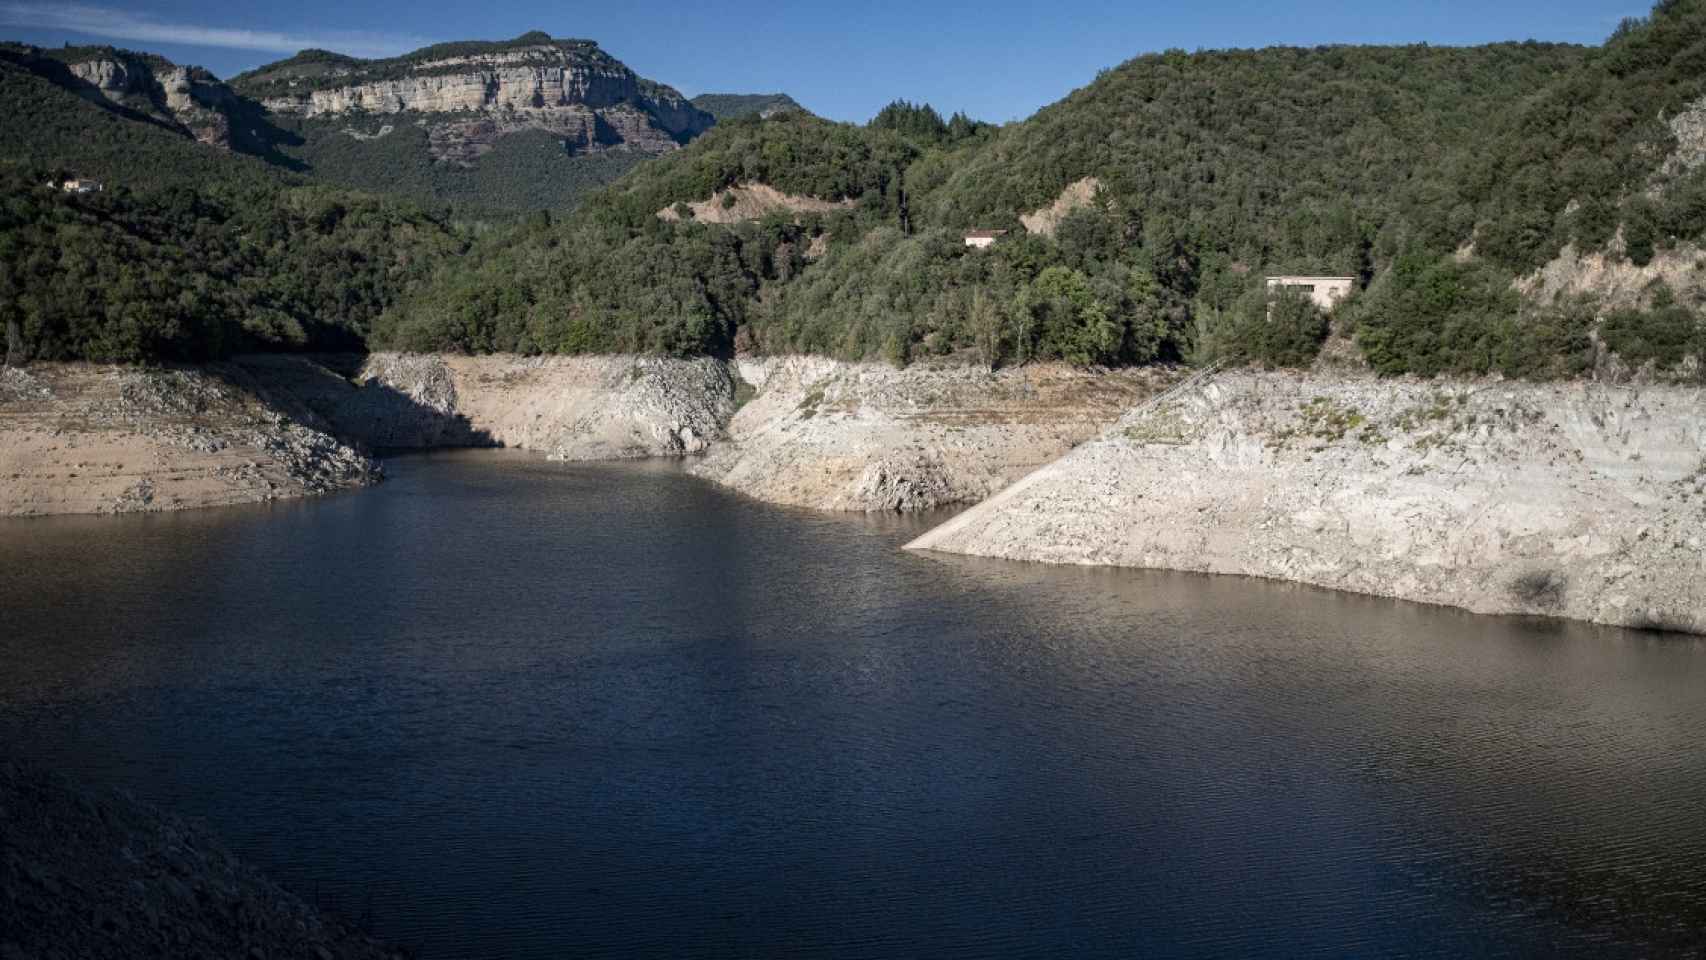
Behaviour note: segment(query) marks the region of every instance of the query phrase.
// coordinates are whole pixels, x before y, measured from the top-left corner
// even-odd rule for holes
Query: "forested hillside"
[[[746,122],[634,173],[563,222],[498,237],[385,318],[385,342],[423,348],[555,350],[654,349],[802,350],[899,361],[966,351],[1003,363],[1048,356],[1092,364],[1229,357],[1308,363],[1330,325],[1306,302],[1271,311],[1262,276],[1277,273],[1352,275],[1366,288],[1333,321],[1384,372],[1570,375],[1596,361],[1596,338],[1618,352],[1672,366],[1702,349],[1696,293],[1655,288],[1613,312],[1586,298],[1525,298],[1515,282],[1566,244],[1636,263],[1699,238],[1706,223],[1698,142],[1680,154],[1672,124],[1706,93],[1706,6],[1699,0],[1667,0],[1648,19],[1625,22],[1601,49],[1529,43],[1467,48],[1331,48],[1151,54],[1123,64],[1030,120],[997,130],[900,102],[863,128],[793,117]],[[848,212],[783,215],[739,226],[658,222],[653,211],[754,181],[824,200],[856,199]],[[1076,183],[1088,199],[1032,234],[1020,222]],[[1009,231],[990,251],[969,251],[960,240],[969,227]],[[571,337],[552,324],[573,316]]]
[[[311,163],[350,184],[433,193],[433,178],[466,174],[466,195],[527,199],[537,214],[482,233],[465,253],[445,222],[379,203],[422,245],[365,262],[378,291],[347,315],[301,324],[368,334],[372,346],[473,351],[718,353],[803,351],[898,362],[956,354],[1002,364],[1047,357],[1095,365],[1228,358],[1280,364],[1310,363],[1332,330],[1382,373],[1572,375],[1612,354],[1671,370],[1706,351],[1700,317],[1706,277],[1689,262],[1706,224],[1706,0],[1667,0],[1595,48],[1517,42],[1472,48],[1344,47],[1152,54],[1127,62],[1027,121],[998,128],[900,100],[863,125],[831,123],[801,111],[746,112],[663,157],[638,165],[569,214],[547,212],[556,176],[547,140],[472,172],[410,166],[420,131],[406,128],[369,142],[341,135]],[[127,151],[159,148],[103,106],[76,100],[83,112],[31,105],[45,81],[0,70],[7,97],[31,112],[7,141],[37,165],[75,154],[97,175],[122,176]],[[1328,320],[1305,301],[1272,302],[1261,278],[1276,273],[1354,275],[1359,291]],[[1591,284],[1540,284],[1530,275],[1563,252],[1642,279],[1638,290],[1603,300]],[[213,159],[149,164],[139,181],[201,177]],[[969,229],[1007,231],[989,250],[970,250],[961,240]],[[206,174],[214,181],[278,178],[257,166]],[[253,317],[239,324],[279,343],[294,342]],[[751,105],[728,97],[711,105],[733,113]],[[241,220],[213,216],[199,230]]]
[[[465,249],[468,239],[445,220],[404,203],[319,187],[260,159],[204,146],[161,123],[137,120],[134,109],[97,96],[79,97],[7,56],[0,58],[0,328],[0,356],[23,359],[88,359],[132,362],[161,359],[206,359],[241,349],[353,348],[363,345],[371,322],[432,269]],[[47,181],[70,174],[102,179],[108,189],[87,195],[64,194]]]
[[[694,106],[711,114],[720,122],[748,117],[753,115],[768,116],[786,112],[807,112],[803,107],[785,93],[770,94],[703,94],[692,99]]]

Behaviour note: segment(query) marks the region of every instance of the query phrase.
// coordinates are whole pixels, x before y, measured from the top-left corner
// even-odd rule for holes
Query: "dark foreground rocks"
[[[62,958],[310,958],[316,960],[405,957],[345,924],[325,917],[236,858],[205,832],[120,795],[84,792],[57,776],[27,767],[0,763],[0,960],[58,960]]]

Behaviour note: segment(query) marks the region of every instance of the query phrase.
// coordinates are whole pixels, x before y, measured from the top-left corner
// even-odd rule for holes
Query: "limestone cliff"
[[[571,152],[597,152],[620,147],[653,154],[671,151],[709,128],[715,120],[669,87],[642,78],[589,40],[556,40],[543,33],[531,33],[512,41],[496,43],[471,42],[434,46],[394,59],[364,60],[313,50],[234,78],[232,87],[276,114],[312,120],[361,120],[378,117],[409,117],[427,129],[434,159],[465,165],[491,149],[501,136],[538,129],[559,138]]]
[[[231,148],[234,120],[243,110],[238,97],[212,74],[199,67],[177,65],[165,58],[107,47],[71,47],[52,50],[9,44],[6,54],[23,65],[86,97],[97,98],[122,110],[176,130],[201,142],[223,148]]]

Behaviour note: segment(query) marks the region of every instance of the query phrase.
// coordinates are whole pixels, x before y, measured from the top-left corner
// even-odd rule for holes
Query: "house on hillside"
[[[1355,289],[1357,278],[1347,277],[1270,276],[1265,278],[1267,289],[1271,294],[1279,290],[1287,290],[1305,295],[1324,312],[1329,312]]]
[[[104,184],[100,181],[86,178],[72,177],[56,183],[51,181],[48,186],[57,188],[67,193],[82,194],[103,192]]]
[[[967,232],[964,236],[964,242],[966,247],[981,249],[991,246],[1000,238],[1006,235],[1008,231],[1004,230],[979,230]]]

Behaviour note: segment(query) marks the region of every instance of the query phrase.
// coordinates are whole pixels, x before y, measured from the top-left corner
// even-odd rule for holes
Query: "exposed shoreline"
[[[909,548],[1051,563],[1122,566],[1262,577],[1497,614],[1538,614],[1629,627],[1706,633],[1706,428],[1699,415],[1704,394],[1698,388],[1387,380],[1355,376],[1240,372],[1221,375],[1135,411],[1097,439],[909,544]]]
[[[1163,368],[1104,371],[1045,364],[992,372],[964,365],[893,367],[800,356],[726,362],[613,356],[544,358],[376,354],[365,357],[254,357],[197,371],[54,365],[5,372],[0,393],[0,515],[175,509],[310,495],[374,483],[379,471],[364,449],[510,446],[569,461],[692,456],[689,472],[760,501],[826,511],[918,511],[977,504],[911,544],[911,548],[1044,562],[1138,567],[1261,577],[1494,613],[1538,614],[1619,625],[1706,633],[1706,392],[1697,387],[1441,380],[1384,380],[1360,373],[1221,373],[1210,376]]]
[[[26,368],[0,368],[0,517],[155,512],[295,498],[366,486],[379,481],[379,465],[370,457],[311,424],[294,420],[260,398],[257,385],[242,369],[227,363],[200,368],[149,368],[80,364],[41,364]]]

